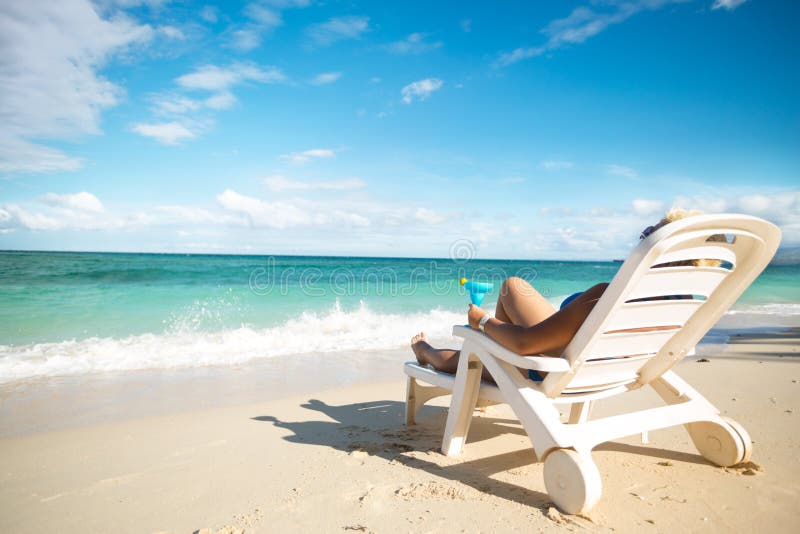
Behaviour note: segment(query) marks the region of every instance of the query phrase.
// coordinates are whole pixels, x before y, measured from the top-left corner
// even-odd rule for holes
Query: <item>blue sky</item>
[[[381,2],[277,0],[246,2],[15,0],[0,5],[0,119],[0,249],[366,255],[443,257],[466,242],[478,257],[596,259],[625,256],[641,230],[672,206],[753,213],[780,224],[786,245],[800,245],[800,78],[797,66],[799,3],[761,0],[587,0],[576,2]]]

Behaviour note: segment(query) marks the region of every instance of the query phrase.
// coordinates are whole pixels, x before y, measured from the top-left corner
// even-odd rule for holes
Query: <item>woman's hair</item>
[[[687,210],[682,208],[674,207],[665,214],[665,215],[654,227],[654,231],[664,226],[669,223],[688,217],[700,215],[704,213],[699,210]]]
[[[660,221],[651,227],[648,227],[642,235],[645,237],[651,233],[668,224],[685,218],[704,214],[699,210],[687,210],[682,208],[672,207]],[[671,262],[659,265],[660,267],[683,266],[712,267],[717,267],[721,265],[721,261],[714,259],[697,259],[695,260],[688,260]],[[716,234],[709,237],[706,241],[719,242],[726,242],[725,236],[720,234]]]

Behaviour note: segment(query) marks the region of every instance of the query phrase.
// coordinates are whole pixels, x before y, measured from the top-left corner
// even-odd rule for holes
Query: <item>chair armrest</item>
[[[569,363],[565,359],[557,357],[537,356],[522,356],[507,349],[481,332],[473,329],[467,326],[455,325],[453,328],[453,335],[475,343],[479,345],[494,356],[503,360],[514,366],[522,368],[546,372],[565,372],[570,370]]]

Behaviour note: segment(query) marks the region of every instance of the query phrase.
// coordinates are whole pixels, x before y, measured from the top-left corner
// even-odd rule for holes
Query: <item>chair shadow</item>
[[[678,462],[699,464],[700,465],[714,466],[714,464],[704,459],[701,455],[665,449],[656,448],[647,446],[641,446],[616,442],[606,442],[595,447],[592,451],[609,451],[626,453],[677,461]]]
[[[445,479],[462,483],[475,489],[510,501],[537,508],[544,513],[553,505],[548,495],[516,484],[491,478],[493,474],[523,467],[537,462],[532,448],[446,465],[428,460],[418,454],[435,455],[440,459],[444,459],[440,452],[441,440],[446,410],[438,407],[424,406],[417,415],[418,425],[403,426],[405,405],[401,402],[387,400],[334,406],[317,399],[311,399],[301,407],[324,414],[330,420],[300,421],[283,421],[273,415],[263,415],[250,418],[256,421],[271,422],[276,427],[290,430],[292,434],[282,438],[293,443],[323,445],[348,453],[361,451],[389,462],[397,462]],[[517,420],[493,417],[485,414],[473,418],[469,442],[475,443],[509,433],[527,436]],[[607,441],[593,450],[621,452],[704,465],[712,465],[699,455],[676,451]]]
[[[419,453],[437,455],[441,459],[446,458],[439,453],[443,425],[443,408],[424,406],[418,414],[418,425],[403,427],[405,404],[397,401],[377,401],[334,406],[317,399],[311,399],[301,407],[326,415],[330,421],[283,421],[273,415],[263,415],[250,418],[256,421],[267,422],[293,433],[282,439],[295,443],[327,446],[347,453],[361,451],[389,462],[396,462],[448,480],[460,482],[475,489],[522,505],[535,507],[546,513],[552,502],[547,494],[508,482],[492,479],[491,475],[535,463],[535,456],[532,449],[515,451],[498,455],[446,465],[420,457]],[[517,421],[483,415],[474,419],[470,434],[471,443],[510,433],[526,435]]]

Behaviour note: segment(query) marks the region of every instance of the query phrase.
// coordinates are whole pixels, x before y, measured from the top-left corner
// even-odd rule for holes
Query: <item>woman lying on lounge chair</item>
[[[468,312],[469,326],[483,330],[488,336],[507,348],[519,354],[559,357],[590,313],[608,285],[604,283],[597,284],[583,292],[572,295],[565,300],[558,311],[534,288],[525,280],[512,276],[502,284],[494,316],[479,307],[471,305]],[[421,332],[412,339],[411,346],[420,365],[429,364],[439,371],[456,373],[460,351],[449,349],[436,349],[427,343],[425,334]],[[700,213],[673,208],[659,223],[644,230],[639,239],[643,239],[667,223]],[[535,381],[540,381],[544,378],[535,371],[529,370],[526,376]],[[492,380],[484,367],[483,379]],[[675,262],[659,266],[673,266],[684,262]],[[707,260],[694,260],[700,262]]]

